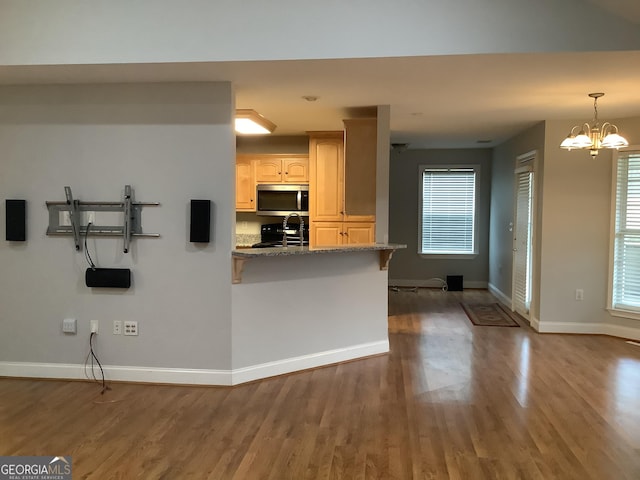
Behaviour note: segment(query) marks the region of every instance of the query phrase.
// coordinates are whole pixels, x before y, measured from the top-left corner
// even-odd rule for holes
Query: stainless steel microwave
[[[257,187],[257,200],[256,211],[257,215],[268,216],[285,216],[291,213],[296,213],[302,216],[309,216],[309,189],[308,185],[277,184],[259,184]]]

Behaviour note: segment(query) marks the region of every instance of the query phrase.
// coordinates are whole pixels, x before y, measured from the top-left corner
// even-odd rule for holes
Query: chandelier
[[[625,138],[618,134],[618,130],[617,126],[607,122],[600,124],[598,120],[597,101],[605,93],[590,93],[588,96],[594,99],[594,117],[591,124],[585,122],[584,124],[575,126],[571,129],[569,134],[560,145],[559,147],[567,150],[578,149],[589,149],[592,157],[597,157],[599,149],[606,148],[619,148],[628,146],[629,144]],[[574,133],[579,129],[579,134]]]

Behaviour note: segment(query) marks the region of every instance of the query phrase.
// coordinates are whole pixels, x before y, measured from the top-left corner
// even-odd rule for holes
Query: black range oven
[[[252,248],[260,248],[277,247],[282,246],[282,242],[284,234],[283,226],[282,222],[266,224],[261,226],[261,242],[253,245]],[[287,243],[289,246],[300,245],[300,223],[295,223],[298,219],[293,216],[288,224],[287,233]],[[305,221],[303,231],[303,245],[308,245],[309,236],[308,221]]]

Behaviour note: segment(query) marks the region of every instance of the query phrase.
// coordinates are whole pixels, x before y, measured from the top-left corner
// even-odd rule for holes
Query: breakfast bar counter
[[[354,253],[370,251],[379,251],[380,270],[387,270],[389,262],[395,250],[406,248],[406,245],[398,244],[377,243],[371,244],[315,247],[301,246],[262,248],[249,248],[236,250],[232,251],[232,261],[233,275],[232,280],[234,284],[241,283],[242,279],[242,272],[246,261],[250,259],[269,257],[277,257],[307,255],[329,254],[342,253]]]

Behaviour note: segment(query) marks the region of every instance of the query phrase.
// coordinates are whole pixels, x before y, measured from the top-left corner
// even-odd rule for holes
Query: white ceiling
[[[544,119],[567,119],[590,120],[593,113],[589,92],[599,91],[607,93],[599,102],[600,118],[607,120],[640,115],[640,51],[584,53],[469,55],[358,59],[246,62],[115,65],[97,65],[0,67],[0,84],[168,81],[206,81],[229,80],[235,84],[237,108],[253,108],[277,124],[277,135],[297,135],[309,130],[333,130],[342,128],[342,119],[366,114],[374,105],[390,105],[392,143],[409,143],[411,148],[472,147],[479,140],[492,140],[491,146]],[[309,102],[301,98],[308,95],[318,96],[318,101]]]
[[[297,135],[309,130],[333,130],[342,128],[342,119],[367,114],[374,105],[390,105],[392,143],[408,143],[411,148],[469,147],[478,145],[477,140],[491,140],[491,146],[544,119],[566,119],[589,120],[593,113],[589,92],[605,92],[606,96],[599,101],[600,118],[607,120],[640,115],[640,51],[617,52],[468,55],[317,60],[192,63],[81,65],[0,66],[0,84],[81,83],[171,81],[230,81],[234,84],[237,108],[254,108],[278,125],[276,135]],[[586,7],[596,7],[640,26],[640,0],[583,0]],[[318,96],[317,102],[307,102],[302,96]],[[621,134],[625,126],[620,122]]]

